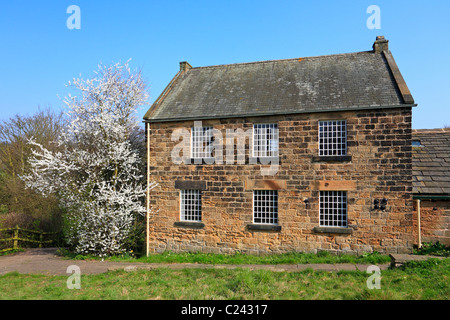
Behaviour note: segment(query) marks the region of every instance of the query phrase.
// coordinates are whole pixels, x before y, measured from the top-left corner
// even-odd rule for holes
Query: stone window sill
[[[352,156],[351,155],[348,155],[344,156],[313,156],[312,158],[312,162],[348,162],[352,160]]]
[[[248,160],[249,161],[245,164],[259,164],[264,165],[279,164],[280,158],[278,157],[249,157]],[[187,158],[182,161],[186,165],[215,165],[217,164],[214,157],[208,157],[204,158]]]
[[[280,158],[275,156],[271,157],[249,157],[248,164],[260,164],[264,165],[275,164],[279,164]]]
[[[325,233],[344,234],[351,234],[353,233],[353,229],[352,228],[338,227],[316,227],[313,229],[315,233]]]
[[[268,231],[281,231],[281,226],[279,225],[260,224],[248,224],[247,226],[248,230]]]
[[[200,229],[204,228],[205,224],[201,222],[187,221],[178,221],[174,223],[175,228],[176,227],[184,227],[189,228]]]
[[[215,158],[213,157],[208,157],[206,158],[188,158],[184,159],[184,164],[189,165],[197,165],[212,164],[216,164],[215,162]]]

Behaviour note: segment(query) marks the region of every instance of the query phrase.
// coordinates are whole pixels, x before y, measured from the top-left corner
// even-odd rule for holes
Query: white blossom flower
[[[137,151],[133,149],[129,139],[131,132],[137,128],[136,112],[138,107],[146,103],[148,96],[145,85],[139,72],[131,72],[127,62],[124,66],[117,64],[110,66],[100,65],[95,77],[87,80],[73,79],[68,85],[78,90],[80,97],[69,95],[63,100],[68,108],[67,115],[71,121],[56,142],[58,151],[51,152],[31,139],[29,143],[36,147],[30,160],[31,169],[29,173],[22,177],[28,187],[36,190],[45,195],[57,193],[63,207],[67,209],[66,219],[68,221],[67,236],[68,243],[75,246],[77,252],[102,256],[121,253],[127,250],[124,245],[137,215],[145,215],[146,209],[143,205],[146,189],[143,184],[143,176],[139,170],[140,158]],[[153,183],[150,188],[156,187]]]

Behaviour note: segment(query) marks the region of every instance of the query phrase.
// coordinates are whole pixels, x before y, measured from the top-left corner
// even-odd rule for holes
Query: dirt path
[[[95,274],[107,272],[113,270],[121,270],[132,271],[140,269],[149,270],[161,267],[167,267],[172,269],[195,268],[213,268],[220,269],[227,268],[236,269],[234,268],[264,269],[274,271],[286,272],[299,271],[309,268],[316,270],[329,271],[334,271],[345,270],[350,271],[355,270],[366,271],[368,266],[363,264],[295,264],[273,265],[211,265],[190,263],[174,264],[146,263],[138,263],[118,262],[104,261],[66,260],[56,254],[57,248],[43,248],[41,249],[29,249],[23,252],[17,253],[12,255],[0,256],[0,275],[15,271],[21,273],[37,274],[56,275],[68,275],[67,268],[72,265],[76,265],[80,268],[81,274]],[[386,264],[377,266],[382,270],[388,269],[389,264]]]
[[[36,274],[61,275],[69,275],[65,272],[70,265],[77,265],[83,274],[93,274],[107,272],[109,268],[118,267],[120,266],[125,267],[131,264],[123,263],[116,263],[108,261],[96,261],[74,260],[65,260],[63,257],[56,255],[57,248],[44,248],[40,249],[27,249],[26,251],[4,256],[0,256],[0,275],[10,272],[14,272]]]

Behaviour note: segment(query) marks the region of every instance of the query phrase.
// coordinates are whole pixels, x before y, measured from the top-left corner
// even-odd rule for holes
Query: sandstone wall
[[[247,140],[245,164],[173,164],[171,153],[180,140],[172,141],[172,133],[179,128],[189,128],[194,125],[194,121],[150,123],[150,179],[160,184],[150,192],[150,203],[153,209],[150,221],[149,243],[151,252],[174,251],[195,251],[219,253],[243,252],[252,254],[277,253],[294,251],[313,252],[324,250],[360,254],[364,252],[401,253],[411,252],[413,241],[413,216],[411,156],[411,108],[369,110],[289,115],[255,118],[239,118],[201,121],[203,125],[210,125],[222,132],[224,136],[227,129],[251,129],[254,123],[278,123],[279,133],[279,166],[276,174],[263,177],[260,164],[249,164],[251,155]],[[318,160],[318,120],[347,120],[348,153],[352,160],[326,162]],[[319,190],[347,191],[348,203],[348,223],[351,233],[318,232],[319,220]],[[249,230],[253,217],[252,197],[254,188],[262,188],[278,188],[280,230]],[[180,220],[180,191],[175,187],[177,182],[201,181],[206,184],[202,194],[202,225],[177,224]],[[373,205],[374,199],[388,198],[387,210],[374,210]],[[304,199],[309,199],[309,204],[305,204]]]

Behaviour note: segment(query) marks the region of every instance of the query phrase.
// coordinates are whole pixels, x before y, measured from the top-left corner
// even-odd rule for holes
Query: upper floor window
[[[319,121],[319,156],[345,156],[347,153],[347,139],[346,120],[333,120],[331,121]]]
[[[211,156],[213,144],[213,127],[207,127],[193,126],[191,132],[191,157],[195,159],[209,158]]]
[[[253,124],[253,157],[278,157],[278,128],[277,124]]]

